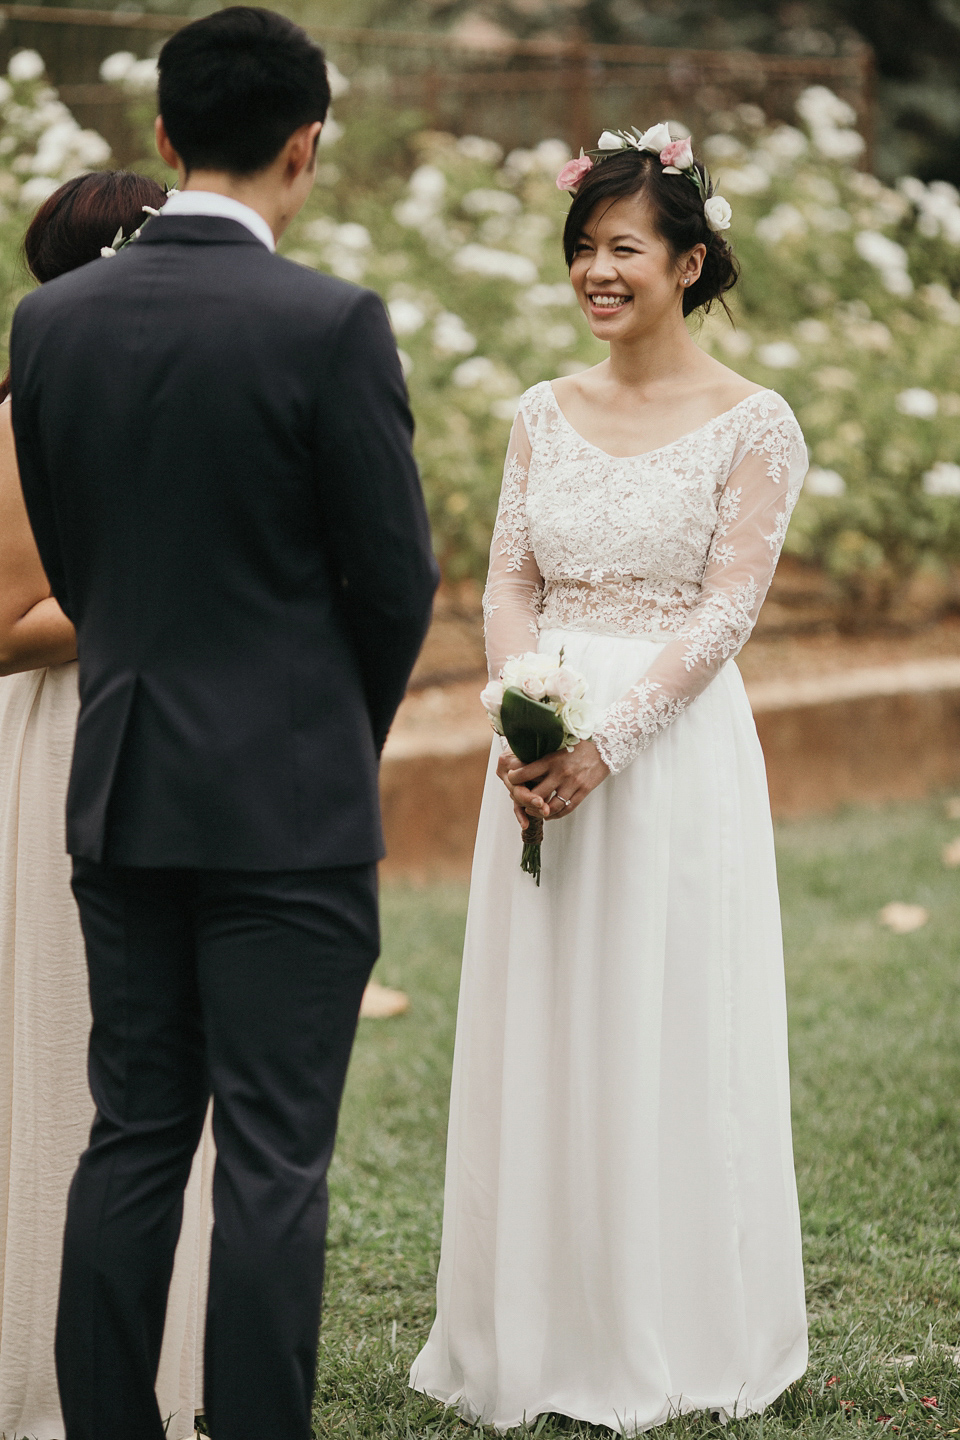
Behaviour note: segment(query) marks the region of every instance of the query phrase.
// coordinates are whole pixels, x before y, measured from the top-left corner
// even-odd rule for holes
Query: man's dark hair
[[[323,52],[299,26],[280,14],[264,9],[237,5],[212,14],[182,28],[166,42],[159,55],[159,109],[169,138],[189,173],[200,168],[247,176],[264,169],[276,158],[291,135],[303,125],[325,120],[331,97]]]

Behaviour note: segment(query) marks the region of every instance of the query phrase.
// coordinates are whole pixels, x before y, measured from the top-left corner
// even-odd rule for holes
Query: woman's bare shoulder
[[[705,374],[705,378],[716,399],[718,413],[731,408],[752,396],[763,392],[765,387],[748,380],[726,365],[710,356],[705,355],[704,359],[710,364]]]
[[[550,383],[558,403],[563,406],[564,400],[588,397],[597,390],[603,374],[608,370],[609,362],[603,361],[587,369],[555,378]]]

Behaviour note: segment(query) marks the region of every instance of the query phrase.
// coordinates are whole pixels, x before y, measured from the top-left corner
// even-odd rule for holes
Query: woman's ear
[[[681,282],[686,289],[697,282],[700,276],[707,251],[706,246],[702,243],[693,247],[681,264]]]

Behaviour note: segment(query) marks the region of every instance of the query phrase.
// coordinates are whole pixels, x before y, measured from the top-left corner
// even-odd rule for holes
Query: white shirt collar
[[[234,198],[217,193],[197,190],[187,190],[171,194],[162,209],[161,214],[171,216],[186,215],[219,217],[233,220],[243,225],[272,252],[276,249],[273,234],[265,219],[256,211]]]

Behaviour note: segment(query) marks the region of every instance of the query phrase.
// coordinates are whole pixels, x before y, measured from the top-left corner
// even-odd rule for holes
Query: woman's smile
[[[596,315],[607,315],[621,312],[632,300],[632,296],[628,294],[616,293],[594,292],[588,294],[588,300],[592,313]]]

